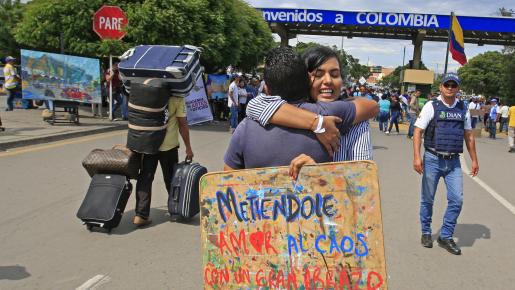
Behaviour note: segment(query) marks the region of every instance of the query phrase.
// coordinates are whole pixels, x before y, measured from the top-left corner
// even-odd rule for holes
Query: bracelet
[[[325,128],[322,127],[323,123],[323,117],[322,115],[318,115],[318,122],[317,127],[313,132],[317,134],[324,133],[325,133]]]

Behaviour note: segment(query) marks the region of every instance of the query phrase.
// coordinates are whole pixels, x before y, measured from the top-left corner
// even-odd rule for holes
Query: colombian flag
[[[462,65],[467,64],[467,59],[464,50],[464,42],[463,31],[455,15],[452,15],[452,24],[450,44],[449,49],[452,55],[452,58],[458,62]]]

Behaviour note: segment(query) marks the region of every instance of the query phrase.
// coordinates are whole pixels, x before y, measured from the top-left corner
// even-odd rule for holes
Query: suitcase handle
[[[180,60],[180,62],[187,63],[189,63],[193,57],[194,53],[189,53],[189,52],[187,53],[180,53],[182,54],[186,54],[187,56],[184,60]]]
[[[191,164],[193,160],[192,158],[190,159],[187,157],[186,157],[184,162],[187,164]]]
[[[174,75],[175,78],[182,78],[186,73],[185,69],[183,68],[179,68],[170,66],[165,69],[168,73],[169,72]]]
[[[134,54],[135,50],[135,48],[132,48],[128,50],[119,57],[119,59],[123,61],[124,60],[128,59],[129,58]]]

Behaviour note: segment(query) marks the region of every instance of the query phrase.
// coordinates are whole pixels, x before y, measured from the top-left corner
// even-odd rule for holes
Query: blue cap
[[[443,84],[449,81],[454,81],[459,86],[461,82],[460,81],[459,76],[455,73],[449,73],[445,74],[441,81],[442,85]]]
[[[7,56],[5,60],[7,62],[12,61],[17,59],[11,56]]]

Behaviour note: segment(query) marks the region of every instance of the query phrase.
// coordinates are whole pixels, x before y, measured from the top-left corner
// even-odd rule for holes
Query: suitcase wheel
[[[92,230],[94,226],[90,224],[87,224],[87,228],[89,231],[93,231]]]

